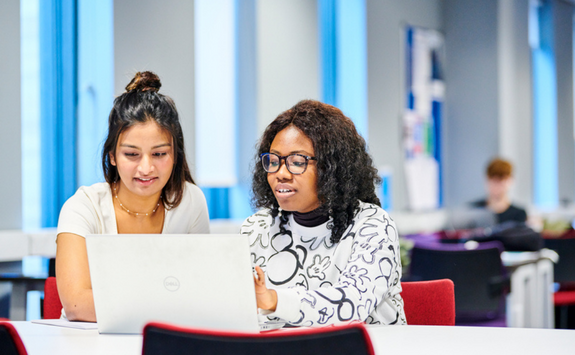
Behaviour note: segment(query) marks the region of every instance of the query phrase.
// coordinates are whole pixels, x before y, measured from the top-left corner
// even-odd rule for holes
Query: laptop
[[[159,321],[185,326],[224,330],[247,331],[259,331],[256,301],[248,237],[240,235],[148,235],[122,234],[118,235],[87,235],[86,242],[98,329],[100,333],[141,334],[145,324],[151,321]]]
[[[496,223],[495,214],[486,208],[458,208],[450,211],[448,217],[448,226],[451,228],[456,230],[461,229],[467,229],[482,228],[493,227]]]

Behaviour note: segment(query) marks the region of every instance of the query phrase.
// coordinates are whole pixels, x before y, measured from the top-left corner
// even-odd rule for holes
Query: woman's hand
[[[272,289],[268,289],[265,284],[265,275],[262,269],[258,265],[255,268],[257,274],[257,278],[254,274],[254,280],[256,295],[257,307],[264,310],[275,311],[277,306],[277,295],[276,291]]]

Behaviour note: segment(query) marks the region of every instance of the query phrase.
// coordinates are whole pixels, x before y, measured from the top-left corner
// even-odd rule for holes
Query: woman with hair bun
[[[401,269],[398,235],[394,222],[380,206],[380,202],[375,193],[375,185],[381,181],[366,149],[365,140],[358,134],[352,121],[337,108],[317,101],[305,100],[279,115],[266,129],[259,144],[253,178],[254,205],[261,210],[247,219],[242,226],[241,233],[249,236],[252,256],[257,274],[254,278],[260,322],[296,326],[315,326],[357,321],[375,324],[406,324],[400,285]]]
[[[102,166],[106,182],[81,187],[64,205],[60,213],[57,231],[56,273],[58,290],[63,307],[63,316],[70,320],[87,321],[96,321],[85,240],[87,234],[160,233],[166,234],[209,233],[209,221],[205,197],[193,181],[186,159],[183,135],[177,110],[172,99],[159,93],[161,82],[156,74],[148,72],[138,72],[126,87],[126,92],[115,99],[109,118],[108,136],[104,144],[102,155]]]

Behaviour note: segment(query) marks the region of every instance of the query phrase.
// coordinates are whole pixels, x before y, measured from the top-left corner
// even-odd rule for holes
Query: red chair
[[[320,354],[341,355],[374,355],[374,350],[369,335],[364,325],[360,323],[356,323],[340,326],[317,328],[304,328],[286,331],[255,332],[251,333],[210,330],[187,328],[159,323],[149,323],[143,329],[143,355],[170,354],[204,354],[208,355],[225,354],[246,355],[263,354],[286,355],[315,355]]]
[[[558,310],[558,316],[556,322],[556,328],[567,329],[569,328],[569,321],[568,317],[569,313],[569,307],[574,306],[575,304],[575,290],[560,290],[554,293],[554,305]]]
[[[43,319],[56,319],[60,318],[62,309],[62,305],[59,296],[55,277],[48,277],[45,282],[44,293],[44,304]]]
[[[446,325],[451,326],[455,325],[455,307],[454,284],[450,279],[442,279],[441,280],[406,282],[401,282],[402,290],[401,296],[404,302],[404,307],[407,323],[410,325]]]
[[[27,352],[23,343],[17,331],[11,323],[7,322],[0,321],[0,353],[3,355],[27,355]]]

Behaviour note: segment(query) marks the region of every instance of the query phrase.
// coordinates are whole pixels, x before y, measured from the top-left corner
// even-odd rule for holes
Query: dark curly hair
[[[126,92],[115,99],[114,104],[109,116],[109,122],[108,135],[102,151],[102,166],[105,179],[111,185],[119,180],[119,174],[116,166],[111,163],[110,155],[116,157],[116,149],[119,138],[122,132],[137,124],[153,121],[170,134],[173,139],[174,165],[170,178],[162,190],[162,201],[164,208],[169,209],[177,207],[181,202],[186,182],[194,183],[186,160],[183,134],[175,104],[172,99],[158,92],[161,86],[160,78],[154,72],[138,72],[126,87]]]
[[[375,193],[375,186],[381,183],[381,179],[366,148],[366,142],[358,133],[352,121],[336,107],[313,100],[303,100],[288,110],[280,114],[266,129],[257,148],[252,186],[253,190],[252,204],[257,208],[269,208],[274,219],[280,213],[279,205],[267,180],[267,174],[260,162],[260,154],[268,152],[275,137],[282,130],[290,126],[296,127],[311,140],[317,160],[317,191],[321,212],[329,214],[333,221],[331,232],[331,241],[337,244],[359,209],[359,201],[381,205]],[[280,232],[285,233],[285,225],[290,212],[282,211],[280,219]]]

